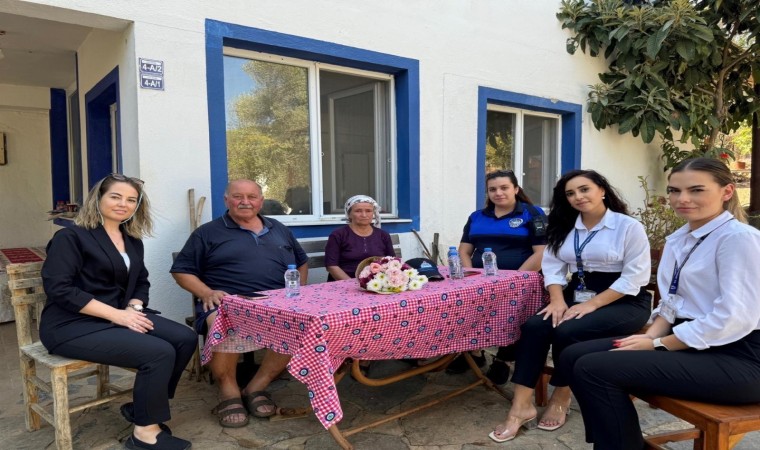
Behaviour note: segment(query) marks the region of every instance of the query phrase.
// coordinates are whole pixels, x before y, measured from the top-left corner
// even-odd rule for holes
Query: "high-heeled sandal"
[[[498,437],[495,430],[489,434],[489,438],[498,443],[509,441],[515,438],[521,427],[527,430],[535,429],[537,426],[536,420],[538,415],[536,415],[531,418],[526,419],[522,419],[515,416],[508,416],[506,421],[508,425],[504,431],[505,433],[509,430],[511,425],[515,423],[514,433],[505,437]]]
[[[546,431],[553,431],[558,429],[563,426],[566,422],[567,415],[570,414],[570,410],[569,406],[570,405],[566,406],[555,404],[548,406],[544,412],[541,421],[538,422],[537,428]],[[540,425],[543,420],[543,416],[550,410],[556,413],[563,414],[562,418],[557,425],[550,426],[544,425]]]

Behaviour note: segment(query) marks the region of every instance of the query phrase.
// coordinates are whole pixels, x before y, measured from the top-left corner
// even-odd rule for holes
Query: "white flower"
[[[401,269],[402,264],[399,260],[393,259],[387,263],[389,269]]]
[[[381,282],[385,282],[387,280],[387,276],[384,272],[380,272],[376,274],[373,280],[377,280]]]
[[[419,280],[415,278],[416,279],[411,279],[408,285],[408,289],[411,290],[417,290],[421,289],[422,285],[422,284]]]
[[[417,273],[416,269],[410,268],[411,269],[404,270],[404,273],[407,277],[412,278],[416,276],[417,276],[418,272]]]
[[[383,282],[375,278],[367,283],[367,290],[378,292],[382,291],[383,287]]]

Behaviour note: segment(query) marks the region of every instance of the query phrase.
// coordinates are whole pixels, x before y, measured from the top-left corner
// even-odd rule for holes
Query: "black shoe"
[[[129,422],[134,424],[134,407],[133,402],[129,402],[121,405],[120,411],[123,417]],[[164,423],[159,423],[159,428],[164,432],[171,436],[172,432],[170,428]]]
[[[446,372],[450,374],[460,374],[466,372],[470,368],[464,356],[459,356],[447,366]],[[486,361],[485,357],[481,351],[480,355],[471,355],[475,363],[480,367],[484,365]]]
[[[487,373],[486,377],[496,385],[502,385],[508,382],[510,372],[510,367],[505,361],[494,360]]]
[[[149,444],[141,441],[132,434],[125,442],[125,448],[132,450],[186,450],[191,448],[192,446],[191,442],[175,437],[164,432],[160,432],[156,437],[157,441],[155,444]]]

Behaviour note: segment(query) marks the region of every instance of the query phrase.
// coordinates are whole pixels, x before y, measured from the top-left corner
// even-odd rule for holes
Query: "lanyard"
[[[680,273],[682,269],[692,254],[696,249],[706,238],[710,233],[702,237],[695,243],[687,254],[684,259],[679,266],[675,259],[673,272],[672,279],[668,293],[671,295],[675,295],[677,293],[680,277]]]
[[[730,219],[725,222],[714,229],[698,240],[692,247],[685,257],[682,263],[679,266],[676,259],[674,263],[674,267],[671,284],[670,282],[669,292],[668,290],[669,295],[676,295],[678,289],[680,278],[680,273],[682,269],[692,254],[701,243],[714,231],[733,219]]]
[[[585,285],[585,275],[583,269],[583,264],[581,256],[582,252],[585,247],[592,239],[598,232],[599,230],[594,231],[590,233],[586,238],[583,243],[579,245],[580,240],[578,231],[579,230],[575,229],[574,240],[574,247],[576,258],[576,263],[578,272],[579,284],[576,290],[584,290],[586,286]]]

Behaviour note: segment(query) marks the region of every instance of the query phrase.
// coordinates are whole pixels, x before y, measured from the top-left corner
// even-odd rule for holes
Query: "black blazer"
[[[47,245],[47,258],[42,268],[43,283],[47,298],[40,325],[40,338],[47,349],[51,352],[61,343],[97,331],[116,326],[107,320],[78,312],[93,298],[116,308],[123,309],[131,298],[141,299],[147,307],[149,291],[148,273],[143,261],[144,250],[142,241],[129,236],[122,230],[126,252],[130,260],[130,269],[128,270],[122,257],[101,225],[91,230],[76,226],[72,226],[58,231]]]

